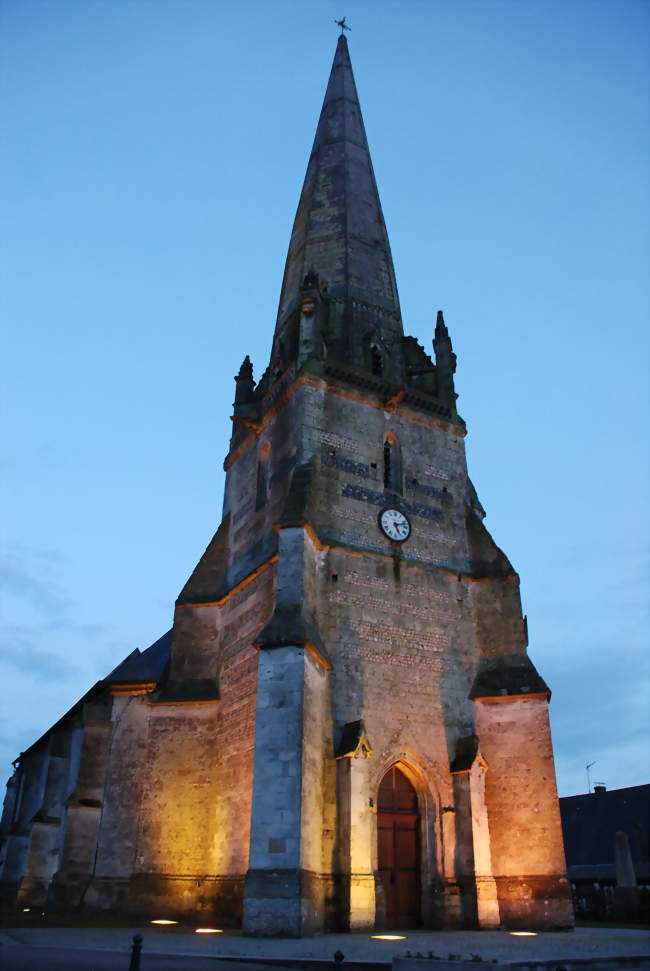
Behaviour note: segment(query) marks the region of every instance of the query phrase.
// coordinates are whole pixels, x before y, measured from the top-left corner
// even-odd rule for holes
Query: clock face
[[[393,508],[389,508],[382,511],[379,515],[379,525],[384,534],[391,540],[398,542],[402,542],[409,538],[411,526],[407,517],[399,510]]]

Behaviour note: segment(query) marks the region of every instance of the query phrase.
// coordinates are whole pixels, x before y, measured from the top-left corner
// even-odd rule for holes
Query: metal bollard
[[[129,967],[129,971],[140,971],[140,959],[143,940],[141,935],[137,934],[133,938],[131,955],[131,959]]]

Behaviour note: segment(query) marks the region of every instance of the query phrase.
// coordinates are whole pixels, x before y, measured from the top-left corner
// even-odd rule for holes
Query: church
[[[340,35],[291,234],[269,364],[257,382],[248,356],[236,376],[222,521],[175,602],[172,629],[144,651],[134,650],[17,759],[7,789],[1,827],[0,884],[4,906],[123,914],[136,917],[218,921],[252,935],[307,935],[325,931],[420,927],[555,928],[573,925],[548,714],[550,690],[527,656],[528,632],[521,608],[518,574],[483,524],[485,514],[466,469],[464,421],[457,410],[455,353],[442,312],[432,322],[433,358],[415,338],[405,336],[391,254],[345,36]]]

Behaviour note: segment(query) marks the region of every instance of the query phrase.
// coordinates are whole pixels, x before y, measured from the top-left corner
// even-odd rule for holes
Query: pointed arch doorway
[[[393,929],[415,927],[420,924],[420,871],[419,816],[417,794],[409,779],[397,766],[393,766],[385,775],[380,785],[378,795],[378,868],[385,894],[387,927]]]

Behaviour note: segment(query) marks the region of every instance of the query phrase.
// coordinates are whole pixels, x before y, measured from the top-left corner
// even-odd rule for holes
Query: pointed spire
[[[370,342],[381,340],[388,350],[388,378],[400,384],[403,375],[401,314],[393,264],[345,35],[340,35],[338,42],[294,224],[285,268],[274,340],[290,329],[301,300],[300,286],[309,271],[317,273],[329,304],[326,341],[329,356],[341,358],[357,366],[370,368]]]

